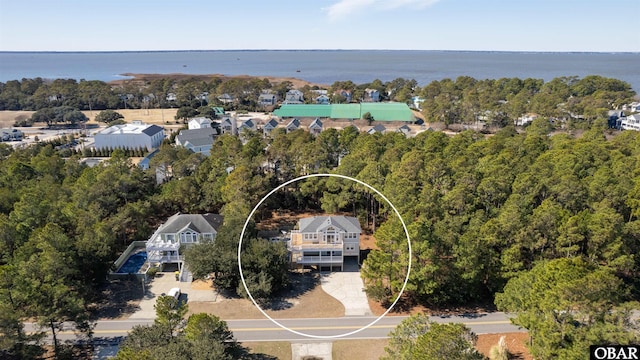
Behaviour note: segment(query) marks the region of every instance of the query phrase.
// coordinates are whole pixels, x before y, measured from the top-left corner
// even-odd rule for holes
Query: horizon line
[[[210,49],[206,50],[202,49],[162,50],[0,50],[0,53],[50,53],[54,54],[59,53],[66,54],[79,53],[154,53],[177,52],[257,52],[278,51],[285,52],[289,51],[298,52],[342,51],[346,52],[351,51],[368,51],[391,52],[395,51],[402,52],[462,52],[495,53],[564,53],[568,54],[573,53],[610,54],[640,54],[640,51],[601,51],[565,50],[561,51],[557,50],[472,50],[430,49],[343,49],[339,48],[331,49],[273,49],[264,48],[260,49]]]

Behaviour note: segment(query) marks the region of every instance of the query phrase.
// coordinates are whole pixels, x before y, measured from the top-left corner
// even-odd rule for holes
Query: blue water
[[[17,80],[24,78],[66,78],[109,81],[125,78],[124,73],[150,73],[165,74],[174,73],[240,75],[294,77],[320,84],[331,84],[336,81],[351,80],[358,84],[370,82],[375,79],[389,81],[399,77],[416,80],[422,87],[434,80],[453,79],[465,75],[480,79],[496,79],[505,77],[534,78],[547,81],[560,76],[576,76],[599,75],[623,80],[629,83],[635,91],[640,92],[640,53],[558,53],[510,52],[359,50],[248,50],[244,51],[187,51],[139,52],[0,52],[0,81]]]
[[[137,273],[145,262],[147,258],[147,254],[146,251],[140,251],[130,255],[123,265],[118,269],[117,273],[122,273],[126,274],[131,273]]]

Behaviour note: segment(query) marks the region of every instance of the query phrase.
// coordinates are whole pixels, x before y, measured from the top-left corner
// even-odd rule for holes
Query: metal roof
[[[385,102],[381,103],[340,104],[323,105],[321,104],[284,104],[278,109],[274,111],[274,115],[281,117],[297,117],[344,119],[361,119],[363,114],[369,112],[373,117],[375,121],[400,121],[413,122],[414,118],[413,114],[407,104],[398,102]]]
[[[121,134],[139,134],[143,133],[147,135],[151,136],[165,129],[156,125],[127,123],[127,124],[114,125],[105,129],[101,130],[98,134],[104,135]]]
[[[274,111],[274,115],[281,117],[314,117],[312,118],[321,117],[330,117],[331,113],[331,105],[315,104],[283,104],[280,108]]]

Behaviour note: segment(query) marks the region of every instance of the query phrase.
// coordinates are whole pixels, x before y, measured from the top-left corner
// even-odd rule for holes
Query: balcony
[[[343,250],[343,243],[323,243],[315,242],[313,243],[304,243],[300,245],[290,245],[289,248],[290,251],[308,251],[319,250],[317,251],[324,250]]]
[[[309,265],[320,264],[343,264],[343,256],[297,256],[293,258],[294,262],[298,264],[305,264]]]
[[[155,240],[147,242],[146,246],[147,252],[156,250],[165,251],[176,251],[180,248],[180,244],[179,242],[175,242],[163,241],[159,239],[155,239]]]
[[[183,261],[184,260],[184,256],[180,255],[159,255],[148,253],[147,257],[147,261],[151,264],[156,263],[178,263]]]

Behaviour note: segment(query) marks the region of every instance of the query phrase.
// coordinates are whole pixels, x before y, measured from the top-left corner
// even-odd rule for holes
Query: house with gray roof
[[[404,124],[399,129],[398,127],[397,132],[404,134],[405,136],[409,136],[411,132],[411,128],[408,125]]]
[[[303,218],[298,221],[297,229],[292,231],[288,247],[293,267],[315,266],[319,269],[328,268],[332,270],[336,268],[342,270],[345,257],[355,257],[359,264],[361,226],[356,217],[352,217],[333,215],[335,216],[318,216]]]
[[[21,130],[11,128],[13,129],[0,129],[0,141],[21,141],[23,137],[23,134]]]
[[[236,135],[237,133],[237,123],[235,118],[227,117],[221,121],[220,127],[222,132],[222,133],[227,134]]]
[[[276,119],[272,118],[263,126],[263,133],[266,135],[270,133],[275,129],[278,127],[278,122]]]
[[[330,99],[329,96],[325,94],[322,94],[314,98],[315,103],[318,104],[322,104],[326,105],[330,103]]]
[[[258,100],[258,104],[262,106],[272,106],[276,105],[277,101],[277,95],[274,93],[270,91],[264,91],[259,95]]]
[[[378,133],[382,133],[382,134],[386,132],[386,128],[382,125],[379,124],[374,126],[367,131],[367,133],[372,134]]]
[[[286,126],[285,128],[287,133],[297,130],[300,126],[300,122],[297,118],[293,118]]]
[[[304,96],[302,92],[299,90],[293,89],[286,92],[284,103],[287,104],[303,104],[304,102]]]
[[[239,127],[238,126],[238,131],[242,131],[244,129],[252,130],[256,130],[256,126],[255,122],[251,119],[246,119],[248,120],[243,121]]]
[[[321,133],[323,129],[323,125],[319,118],[315,118],[311,124],[309,126],[309,132],[313,135],[318,135]]]
[[[212,146],[215,140],[215,138],[218,134],[216,129],[211,127],[187,130],[181,130],[179,134],[176,137],[175,141],[176,145],[185,147],[195,153],[201,153],[205,155],[209,155]]]
[[[223,216],[215,214],[185,214],[177,213],[168,218],[166,222],[160,226],[146,242],[147,261],[153,266],[158,266],[169,263],[176,264],[182,269],[184,258],[180,252],[180,248],[203,242],[207,242],[214,241],[217,235],[219,229],[223,221]]]
[[[233,96],[227,93],[225,93],[221,95],[216,98],[222,103],[227,104],[232,103],[236,101],[236,98]]]

